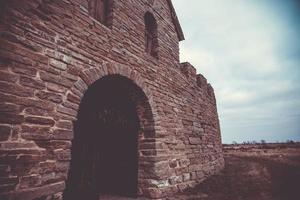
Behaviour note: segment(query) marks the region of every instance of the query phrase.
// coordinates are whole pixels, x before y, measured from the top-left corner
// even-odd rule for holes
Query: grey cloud
[[[296,13],[290,0],[275,3],[269,0],[263,1],[244,1],[228,0],[224,1],[214,0],[189,0],[187,4],[186,0],[173,0],[178,15],[186,35],[186,41],[181,44],[181,61],[189,61],[196,67],[198,72],[204,74],[213,85],[216,93],[221,123],[223,141],[229,142],[234,139],[240,141],[248,139],[251,135],[253,140],[268,139],[273,140],[300,139],[300,86],[300,37],[300,25],[294,20]]]

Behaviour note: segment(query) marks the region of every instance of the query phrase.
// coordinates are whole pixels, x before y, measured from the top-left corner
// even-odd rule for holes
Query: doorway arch
[[[132,197],[136,197],[138,193],[139,175],[139,165],[138,160],[140,153],[139,145],[143,139],[150,138],[154,138],[154,122],[153,117],[148,99],[143,90],[130,79],[124,76],[115,74],[105,76],[93,83],[87,90],[84,95],[80,104],[76,122],[74,122],[74,138],[72,144],[72,156],[68,179],[64,196],[64,200],[75,199],[98,199],[100,194],[111,194]]]

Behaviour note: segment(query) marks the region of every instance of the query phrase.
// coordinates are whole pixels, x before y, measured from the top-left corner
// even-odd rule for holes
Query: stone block
[[[43,100],[47,100],[51,101],[55,103],[60,103],[64,100],[62,100],[62,95],[54,93],[42,91],[37,91],[35,95],[41,99]]]
[[[43,81],[33,79],[28,77],[22,76],[21,76],[19,81],[20,85],[27,87],[36,89],[41,90],[45,88],[45,83],[41,82]]]
[[[164,197],[166,194],[163,193],[160,189],[156,188],[149,188],[149,190],[148,188],[146,192],[145,192],[147,196],[149,196],[151,198],[156,199]]]
[[[9,124],[22,124],[20,123],[24,122],[24,117],[23,115],[13,114],[5,113],[1,113],[0,118],[0,123]]]
[[[13,72],[17,74],[24,75],[32,77],[35,77],[37,73],[37,69],[33,68],[32,65],[28,65],[16,62],[12,62],[11,68]]]
[[[71,121],[65,120],[61,120],[57,122],[56,123],[56,127],[57,127],[61,129],[68,130],[73,130],[73,122]]]
[[[184,173],[183,176],[183,181],[185,182],[190,180],[191,178],[191,177],[190,173]]]
[[[207,79],[201,74],[197,74],[197,85],[201,88],[206,88],[207,86]]]
[[[0,164],[0,177],[8,177],[11,170],[10,171],[10,167],[11,166],[7,165]]]
[[[74,117],[76,117],[77,113],[77,112],[72,109],[64,107],[65,106],[58,106],[57,108],[57,112],[68,115]]]
[[[67,79],[64,79],[59,76],[50,74],[51,73],[44,72],[40,72],[40,78],[44,81],[57,84],[58,85],[64,86],[68,88],[72,87],[73,86],[73,82]]]
[[[0,103],[0,112],[3,113],[9,113],[13,114],[11,113],[19,114],[20,110],[20,106],[13,104],[4,103]]]
[[[42,127],[36,126],[22,125],[21,128],[21,136],[23,139],[34,140],[49,140],[51,136],[51,131],[49,127]]]
[[[21,86],[14,84],[6,82],[1,82],[0,80],[0,92],[1,92],[18,96],[23,97],[32,97],[34,93],[32,89],[25,88]]]
[[[17,81],[18,80],[18,76],[15,75],[9,72],[4,71],[0,71],[0,80],[1,80],[5,82],[11,82],[13,83]]]
[[[200,145],[201,143],[201,138],[197,137],[189,137],[189,143],[192,145]]]
[[[81,99],[79,99],[81,98],[71,93],[68,93],[67,98],[67,100],[71,102],[76,104],[80,104]]]
[[[49,118],[40,117],[32,116],[28,116],[26,117],[25,118],[25,122],[30,124],[41,125],[54,126],[55,122],[53,119]]]
[[[189,63],[187,62],[183,62],[185,63],[180,63],[180,69],[182,73],[186,76],[189,81],[191,81],[191,83],[192,85],[194,81],[195,84],[196,80],[196,68]]]
[[[182,182],[183,180],[182,176],[173,176],[169,178],[169,181],[171,185],[174,185]]]
[[[70,161],[71,159],[71,152],[70,150],[56,149],[58,150],[54,150],[54,153],[56,160],[61,161]]]
[[[65,183],[63,182],[59,182],[55,183],[39,187],[31,188],[29,189],[19,190],[15,192],[5,193],[1,195],[3,198],[4,199],[15,199],[30,200],[35,199],[55,193],[61,192],[63,191],[65,187]]]
[[[0,125],[0,141],[4,141],[8,140],[9,137],[11,132],[11,127],[3,125]]]
[[[176,168],[178,165],[177,159],[172,159],[174,160],[171,160],[169,164],[170,168]]]
[[[67,68],[67,64],[63,62],[53,59],[49,59],[49,64],[54,67],[60,70],[66,70]]]
[[[53,132],[53,136],[51,137],[55,140],[69,140],[73,139],[74,135],[73,136],[73,131],[69,130],[61,129],[56,129]]]
[[[203,165],[197,164],[193,165],[190,165],[189,167],[189,171],[192,172],[198,171],[202,169],[203,167]]]
[[[21,190],[22,189],[33,187],[39,186],[41,183],[41,176],[37,174],[31,174],[33,175],[25,176],[24,176],[20,178],[20,182],[18,186]]]

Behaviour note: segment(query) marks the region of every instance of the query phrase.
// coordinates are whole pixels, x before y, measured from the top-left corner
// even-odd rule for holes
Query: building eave
[[[171,0],[167,0],[168,5],[170,9],[171,13],[172,20],[176,30],[178,37],[179,41],[181,41],[185,40],[183,32],[180,24],[175,10]]]

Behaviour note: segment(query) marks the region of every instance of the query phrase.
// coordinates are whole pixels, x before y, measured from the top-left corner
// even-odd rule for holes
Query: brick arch
[[[151,91],[147,86],[143,77],[136,71],[127,66],[113,63],[109,63],[98,68],[93,68],[87,69],[81,72],[77,81],[74,85],[70,90],[75,93],[79,96],[82,101],[86,92],[91,86],[105,77],[118,75],[132,81],[135,86],[143,95],[142,99],[138,100],[136,109],[140,122],[140,129],[138,143],[138,152],[141,157],[139,158],[138,177],[138,188],[137,188],[139,196],[149,196],[148,192],[149,188],[145,183],[150,179],[156,179],[155,171],[150,163],[155,162],[150,158],[157,155],[156,154],[157,151],[155,143],[155,124],[158,120],[155,103]],[[153,155],[149,155],[142,153],[150,151],[154,152]],[[77,111],[79,112],[80,105],[81,101],[80,100]],[[145,162],[151,165],[145,167]],[[76,115],[77,116],[78,118],[78,112]]]
[[[81,100],[88,87],[90,86],[95,82],[100,79],[106,76],[111,75],[120,75],[125,77],[129,79],[140,88],[145,95],[150,106],[151,110],[154,115],[153,114],[154,121],[158,121],[158,117],[154,100],[153,101],[153,96],[150,89],[149,89],[145,83],[144,78],[136,71],[125,65],[118,64],[114,63],[108,63],[101,66],[102,67],[97,67],[84,70],[79,74],[79,78],[78,80],[73,86],[70,90],[75,93],[79,94]]]

